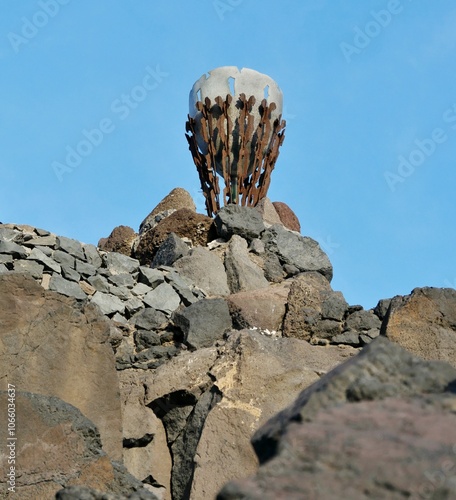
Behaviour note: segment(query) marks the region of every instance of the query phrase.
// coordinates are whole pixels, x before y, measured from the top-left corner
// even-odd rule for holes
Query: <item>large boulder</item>
[[[249,241],[259,237],[264,230],[265,226],[260,212],[252,207],[245,207],[237,205],[227,205],[218,212],[214,220],[217,230],[218,235],[225,240],[229,240],[233,234],[240,236]]]
[[[431,492],[430,498],[452,498],[456,493],[456,487],[446,469],[442,472],[438,470],[439,465],[455,459],[453,443],[456,439],[456,426],[454,385],[456,370],[448,364],[420,360],[384,338],[380,337],[367,346],[360,354],[338,367],[302,392],[294,403],[268,421],[254,436],[252,442],[261,464],[257,475],[249,479],[227,485],[218,496],[218,500],[291,498],[338,498],[342,490],[346,498],[416,498]]]
[[[245,331],[231,333],[225,344],[181,354],[155,370],[149,370],[138,375],[145,390],[145,403],[164,424],[172,461],[171,486],[174,498],[189,498],[193,500],[213,498],[222,485],[231,478],[244,477],[255,472],[258,464],[250,443],[251,434],[263,423],[280,409],[291,402],[302,389],[354,353],[354,349],[329,346],[323,349],[295,339],[272,339],[257,332]],[[151,474],[155,477],[155,469],[151,467]]]
[[[114,355],[110,342],[110,323],[95,306],[69,298],[57,293],[45,290],[30,276],[18,274],[0,275],[0,389],[6,390],[6,382],[15,384],[19,390],[58,397],[78,408],[99,427],[104,450],[114,459],[122,459],[121,413],[118,382]]]
[[[24,500],[51,499],[62,488],[78,485],[110,493],[116,497],[127,498],[136,491],[136,498],[157,498],[151,493],[146,491],[141,482],[129,474],[124,467],[117,463],[112,462],[102,449],[100,437],[97,427],[76,408],[56,397],[24,392],[11,392],[0,391],[0,407],[6,409],[10,400],[14,400],[14,408],[17,421],[17,441],[8,440],[7,425],[0,426],[0,438],[2,443],[10,445],[0,457],[1,471],[11,470],[11,466],[15,467],[15,494],[10,495]],[[0,485],[2,489],[1,498],[8,498],[4,494],[11,485],[6,480],[13,478],[2,474]],[[62,499],[71,497],[57,496]]]
[[[309,237],[305,237],[288,230],[283,225],[273,225],[262,233],[261,238],[264,243],[266,250],[271,252],[277,255],[282,263],[295,267],[301,272],[312,271],[316,271],[322,274],[330,282],[333,275],[333,268],[327,256],[316,241]]]
[[[229,287],[232,293],[268,287],[269,283],[265,277],[262,269],[250,259],[248,250],[247,241],[238,235],[233,235],[229,242],[224,261]]]
[[[174,265],[181,276],[185,277],[210,296],[215,296],[219,295],[224,296],[230,294],[224,265],[219,257],[205,248],[201,247],[196,247],[190,251],[188,255],[177,260]]]
[[[449,362],[456,367],[456,290],[449,288],[438,288],[427,287],[414,289],[409,296],[398,296],[392,299],[382,326],[382,333],[388,338],[416,355],[429,360],[440,360]]]

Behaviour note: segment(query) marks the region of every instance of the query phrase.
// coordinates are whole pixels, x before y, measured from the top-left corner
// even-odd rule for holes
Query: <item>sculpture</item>
[[[267,193],[270,183],[270,177],[279,153],[279,148],[283,142],[285,122],[282,118],[282,93],[276,82],[268,76],[247,68],[239,69],[233,66],[226,66],[209,71],[209,76],[203,75],[193,85],[189,98],[189,113],[186,125],[186,136],[199,176],[204,196],[208,215],[212,217],[220,208],[220,190],[217,173],[224,179],[223,204],[240,204],[244,206],[255,206]]]

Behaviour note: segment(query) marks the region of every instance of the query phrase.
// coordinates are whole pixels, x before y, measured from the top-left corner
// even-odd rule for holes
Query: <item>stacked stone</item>
[[[282,336],[299,338],[314,344],[348,344],[358,348],[378,336],[387,304],[380,304],[375,310],[365,311],[359,306],[349,306],[340,292],[333,291],[330,284],[333,272],[331,263],[316,241],[284,226],[268,200],[263,200],[260,209],[231,205],[220,210],[214,220],[202,221],[186,207],[171,211],[139,236],[140,254],[128,249],[134,239],[128,235],[125,251],[139,258],[112,251],[103,251],[94,246],[32,227],[8,224],[0,225],[0,272],[25,272],[30,274],[45,288],[78,300],[93,303],[114,323],[112,343],[116,353],[118,368],[155,368],[184,349],[197,349],[212,346],[230,330],[247,328],[275,338]],[[206,235],[213,234],[206,245],[192,239],[203,221]],[[153,217],[164,215],[161,211]]]
[[[179,275],[174,269],[164,266],[154,269],[140,265],[139,261],[119,253],[99,251],[94,245],[82,243],[76,240],[53,234],[48,231],[24,225],[2,224],[0,228],[0,274],[10,272],[28,273],[45,288],[80,301],[88,301],[98,306],[104,315],[115,321],[118,326],[128,333],[134,331],[135,346],[124,347],[118,351],[118,367],[123,368],[133,365],[148,368],[150,359],[161,359],[174,355],[178,350],[179,342],[173,342],[177,336],[170,326],[171,314],[181,306],[185,307],[203,298],[205,294]]]

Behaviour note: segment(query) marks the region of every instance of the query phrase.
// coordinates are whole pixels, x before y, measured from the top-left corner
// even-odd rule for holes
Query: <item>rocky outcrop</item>
[[[112,458],[118,460],[122,459],[121,415],[117,373],[115,369],[115,360],[110,341],[111,324],[93,305],[79,303],[75,300],[42,288],[29,276],[14,273],[0,276],[0,311],[5,311],[1,317],[0,370],[0,388],[5,391],[7,383],[12,383],[20,390],[58,397],[80,409],[99,428],[104,449]]]
[[[389,308],[382,326],[382,334],[391,340],[423,359],[447,361],[456,367],[456,290],[448,288],[441,289],[429,287],[414,289],[410,295],[404,297],[400,296],[395,297],[390,301]]]
[[[453,444],[456,438],[456,417],[453,410],[456,400],[454,393],[455,369],[443,363],[422,361],[385,339],[379,338],[366,347],[359,355],[338,367],[302,392],[294,403],[274,417],[254,435],[252,442],[261,464],[257,476],[225,486],[217,498],[221,500],[250,498],[254,499],[297,498],[338,498],[342,490],[346,498],[386,498],[423,497],[436,498],[440,496],[450,498],[456,494],[455,486],[446,470],[440,470],[441,464],[454,460]]]
[[[300,390],[339,363],[357,352],[355,349],[332,346],[324,349],[293,339],[273,339],[252,329],[229,333],[226,341],[219,341],[219,345],[181,354],[153,371],[140,372],[131,369],[120,372],[121,386],[128,398],[127,408],[134,402],[140,422],[144,422],[144,408],[151,409],[163,424],[169,451],[166,460],[172,461],[171,484],[174,498],[212,498],[220,487],[230,478],[255,472],[258,463],[250,446],[250,438],[255,429],[281,408],[293,400]],[[148,466],[153,477],[163,485],[169,480],[160,469],[159,459],[150,452]],[[141,424],[137,434],[154,433],[154,439],[163,439],[163,433],[149,417],[148,428]],[[138,392],[143,398],[143,407],[135,402]],[[131,387],[136,387],[135,392],[130,393]]]
[[[14,443],[15,448],[8,448],[8,453],[1,455],[1,471],[10,470],[7,460],[13,455],[16,461],[14,462],[17,475],[15,479],[15,493],[11,495],[24,500],[31,500],[51,498],[64,487],[73,486],[73,490],[79,490],[78,485],[113,494],[113,498],[128,498],[134,494],[136,498],[157,499],[152,493],[145,490],[143,484],[128,473],[122,465],[111,460],[102,449],[100,437],[97,427],[76,408],[56,397],[26,392],[14,392],[14,406],[17,417],[17,441],[7,441],[6,424],[0,427],[0,438],[3,443]],[[0,391],[0,408],[8,408],[8,392]],[[6,498],[3,493],[9,490],[5,487],[6,476],[4,473],[0,479],[1,497]],[[58,493],[56,498],[86,498],[81,496],[73,497]]]
[[[448,424],[453,372],[404,357],[399,348],[385,341],[384,335],[426,357],[452,360],[451,339],[454,332],[454,289],[416,289],[410,296],[381,300],[372,311],[347,303],[341,292],[331,289],[332,264],[317,242],[285,227],[268,199],[255,208],[228,206],[218,212],[216,221],[195,213],[191,206],[177,206],[171,198],[152,212],[133,245],[134,256],[107,251],[31,226],[0,225],[0,311],[1,381],[13,374],[23,389],[55,395],[76,406],[99,426],[102,442],[110,458],[99,463],[116,474],[121,470],[111,459],[117,456],[144,487],[136,493],[127,484],[114,493],[110,484],[78,483],[59,492],[59,498],[144,498],[152,491],[160,500],[213,498],[225,482],[257,473],[260,479],[229,485],[223,494],[265,498],[298,495],[311,498],[317,490],[301,490],[295,472],[305,470],[308,485],[322,485],[322,498],[333,498],[336,491],[372,491],[380,497],[403,490],[405,496],[415,494],[414,489],[395,480],[393,465],[384,467],[379,484],[372,484],[373,466],[391,451],[385,425],[388,421],[400,454],[430,459],[432,446],[444,458],[440,441],[424,429],[424,421],[431,418],[445,430]],[[288,419],[290,409],[279,414],[271,435],[261,430],[255,435],[256,456],[250,442],[253,433],[298,396],[301,391],[318,380],[322,383],[306,393],[309,400]],[[414,415],[409,428],[427,441],[410,444],[411,439],[398,437],[403,411]],[[329,376],[324,375],[378,337],[373,348]],[[352,460],[356,470],[364,470],[365,482],[357,482],[350,464],[352,450],[347,438],[363,451]],[[299,450],[293,458],[295,442],[307,449],[303,463]],[[396,466],[404,477],[411,473],[397,457]],[[309,439],[303,422],[308,421]],[[326,485],[326,477],[337,486]]]

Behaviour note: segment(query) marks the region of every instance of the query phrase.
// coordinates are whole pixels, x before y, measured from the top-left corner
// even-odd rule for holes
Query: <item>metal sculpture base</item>
[[[220,190],[217,173],[221,175],[226,183],[223,192],[223,204],[239,204],[243,206],[254,206],[267,195],[271,174],[279,154],[279,148],[284,140],[284,130],[286,123],[281,117],[272,121],[271,114],[277,106],[263,99],[257,110],[252,111],[256,101],[254,96],[247,97],[242,93],[233,104],[233,96],[228,94],[225,99],[219,96],[215,98],[215,104],[208,98],[195,104],[199,114],[198,119],[189,117],[186,126],[186,136],[192,156],[198,172],[208,215],[211,216],[220,210]],[[202,153],[197,143],[197,132],[203,137],[208,152]],[[254,128],[254,117],[259,111],[261,120]]]

